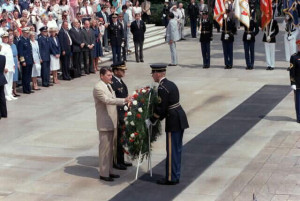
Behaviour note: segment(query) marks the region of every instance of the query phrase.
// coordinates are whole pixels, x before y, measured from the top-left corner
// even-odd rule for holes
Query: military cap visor
[[[111,18],[115,18],[119,17],[115,14],[111,16],[113,17]]]
[[[115,70],[113,69],[127,70],[127,68],[125,62],[123,61],[124,62],[119,62],[111,65],[112,69]]]
[[[48,29],[48,27],[46,26],[43,27],[38,30],[41,32],[49,30]]]
[[[29,27],[26,27],[22,29],[22,32],[27,33],[29,33],[30,29]]]
[[[151,74],[152,73],[159,72],[165,72],[167,67],[167,65],[163,64],[154,64],[150,65],[150,66],[152,70]]]

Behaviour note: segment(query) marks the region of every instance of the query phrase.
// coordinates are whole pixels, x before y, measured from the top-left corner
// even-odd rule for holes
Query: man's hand
[[[22,66],[25,67],[26,65],[25,61],[24,63],[23,61]]]
[[[152,123],[150,119],[146,119],[145,122],[147,128],[149,129],[152,124]]]
[[[4,70],[5,75],[7,72],[8,74],[8,69],[6,67]]]
[[[271,41],[271,37],[269,36],[267,36],[267,42],[270,42]]]
[[[125,98],[125,103],[127,103],[131,101],[132,97],[133,96],[129,96]]]
[[[297,90],[296,85],[292,85],[291,88],[291,89],[296,90],[296,88]]]
[[[169,42],[170,46],[173,42],[173,40],[170,40]]]
[[[62,53],[63,57],[66,53],[64,50]]]

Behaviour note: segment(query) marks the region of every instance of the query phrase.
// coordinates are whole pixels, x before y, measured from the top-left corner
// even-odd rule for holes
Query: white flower
[[[124,111],[128,111],[128,108],[125,104],[124,109]]]
[[[142,113],[143,111],[144,110],[140,107],[139,109],[138,107],[138,112]]]
[[[132,122],[131,120],[130,125],[134,126],[135,125],[133,121]]]
[[[131,103],[133,103],[133,105],[137,105],[137,101],[135,100]]]
[[[125,125],[128,125],[128,121],[125,121]]]
[[[135,90],[132,94],[134,95],[138,93],[136,92]]]
[[[135,134],[133,133],[129,136],[132,138],[136,137],[135,136]]]
[[[146,93],[146,90],[144,89],[143,88],[142,93]]]
[[[129,111],[127,114],[127,116],[131,116],[133,114]]]

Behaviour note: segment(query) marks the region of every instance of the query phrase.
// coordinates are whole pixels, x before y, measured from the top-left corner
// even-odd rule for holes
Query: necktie
[[[107,83],[107,86],[110,92],[112,93],[112,91],[109,85]]]
[[[89,15],[88,11],[88,7],[86,7],[86,14]]]
[[[140,27],[140,21],[138,19],[137,23],[139,29]]]

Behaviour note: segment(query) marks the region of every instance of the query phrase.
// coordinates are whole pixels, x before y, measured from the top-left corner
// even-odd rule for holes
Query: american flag
[[[223,23],[223,14],[225,13],[225,9],[224,0],[215,0],[214,15],[214,19],[218,22],[221,27]]]

